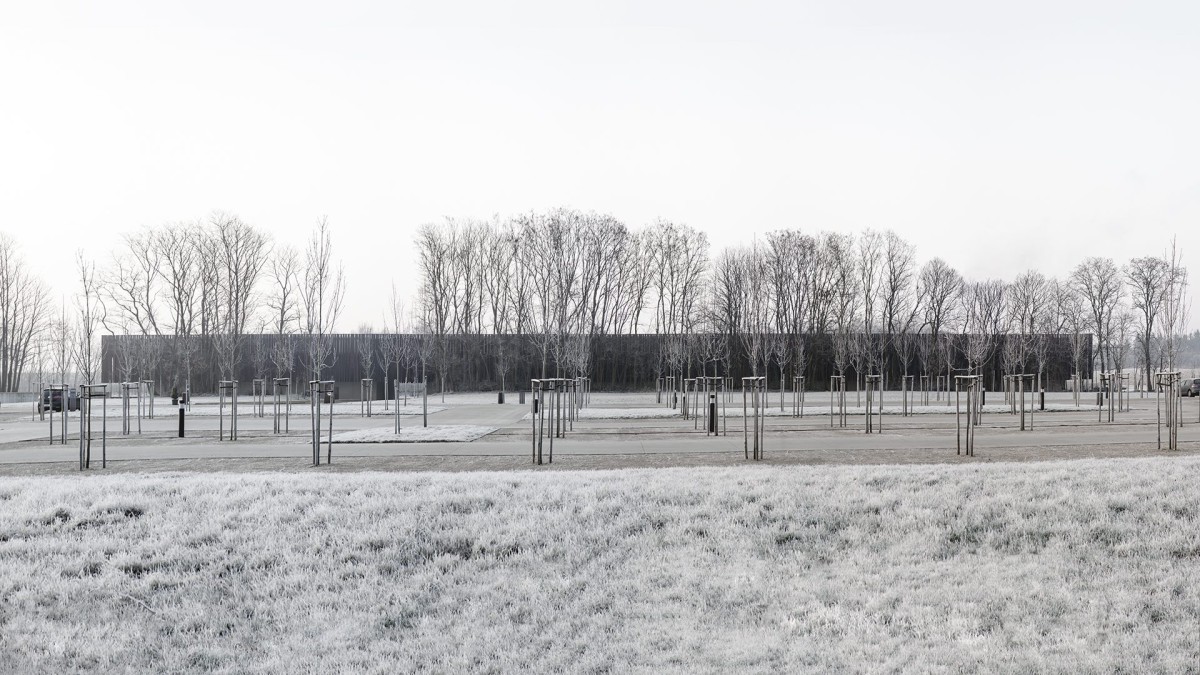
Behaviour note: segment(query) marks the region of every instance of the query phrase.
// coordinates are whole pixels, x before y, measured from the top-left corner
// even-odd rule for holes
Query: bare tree
[[[929,326],[931,339],[936,340],[946,325],[952,321],[958,306],[959,298],[963,291],[963,279],[961,275],[940,258],[934,258],[925,264],[920,274],[919,291],[924,300],[925,325]]]
[[[83,251],[78,251],[76,257],[76,264],[80,286],[75,302],[77,311],[76,324],[74,363],[84,383],[89,384],[95,382],[100,372],[100,358],[99,335],[101,325],[106,316],[104,303],[102,297],[102,285],[96,271],[95,264],[84,256]]]
[[[320,381],[323,369],[333,366],[335,355],[332,346],[331,336],[341,313],[346,289],[344,273],[341,264],[334,265],[331,235],[327,217],[322,216],[319,220],[308,245],[300,288],[300,297],[303,308],[302,325],[308,341],[307,358],[311,379]]]
[[[1106,370],[1109,358],[1108,331],[1114,311],[1121,298],[1122,292],[1122,279],[1120,271],[1110,258],[1091,257],[1086,259],[1073,270],[1071,279],[1088,309],[1092,327],[1096,335],[1097,351],[1100,358],[1101,370]]]
[[[1025,373],[1029,359],[1035,348],[1035,340],[1040,327],[1039,323],[1048,300],[1047,287],[1048,283],[1044,275],[1034,270],[1029,270],[1017,276],[1011,286],[1008,296],[1008,311],[1013,327],[1018,333],[1014,336],[1009,336],[1014,342],[1014,359],[1018,366],[1015,371]]]
[[[1044,289],[1044,301],[1034,321],[1036,331],[1033,346],[1033,354],[1037,364],[1038,388],[1042,389],[1045,385],[1044,379],[1045,367],[1049,360],[1052,341],[1057,338],[1065,332],[1066,320],[1062,310],[1068,305],[1058,299],[1063,292],[1064,284],[1056,279],[1047,279]]]
[[[299,256],[295,248],[286,245],[277,248],[273,251],[265,270],[269,289],[264,299],[264,304],[269,313],[269,326],[271,331],[278,334],[291,333],[298,329],[300,322],[300,263]]]
[[[1170,282],[1169,276],[1170,270],[1167,262],[1159,257],[1147,256],[1131,260],[1125,269],[1125,277],[1130,289],[1130,301],[1138,319],[1136,340],[1140,356],[1145,368],[1145,391],[1150,391],[1152,387],[1152,346],[1166,293]]]
[[[437,354],[440,388],[444,397],[449,358],[448,354],[447,337],[453,325],[453,304],[457,292],[455,282],[454,258],[456,234],[451,222],[443,229],[428,224],[418,229],[416,242],[419,254],[422,282],[420,289],[422,324],[433,333]]]
[[[271,363],[274,368],[274,378],[292,378],[295,364],[297,344],[296,334],[288,332],[275,335],[269,353]]]
[[[650,263],[653,271],[653,286],[656,296],[655,330],[659,333],[674,334],[684,331],[699,298],[700,282],[707,267],[708,255],[708,240],[706,234],[693,228],[659,219],[650,228],[652,234],[649,240]]]
[[[1173,238],[1163,259],[1166,263],[1167,275],[1166,287],[1161,308],[1161,319],[1158,323],[1159,327],[1159,342],[1161,346],[1160,367],[1168,371],[1176,371],[1180,349],[1180,340],[1190,312],[1190,303],[1187,295],[1188,279],[1187,270],[1183,263],[1181,251]]]
[[[1136,335],[1137,317],[1133,312],[1121,307],[1113,320],[1113,329],[1111,334],[1112,356],[1112,369],[1119,372],[1124,371],[1126,358],[1133,346],[1132,343]]]
[[[1082,385],[1082,361],[1086,348],[1091,344],[1091,338],[1087,335],[1088,323],[1087,311],[1084,300],[1076,285],[1068,282],[1056,284],[1057,293],[1054,298],[1057,306],[1056,310],[1062,317],[1064,325],[1069,334],[1074,374],[1073,392],[1076,405],[1080,404],[1080,392]]]
[[[218,309],[214,342],[223,376],[227,379],[236,379],[247,327],[255,308],[256,287],[269,255],[269,242],[266,236],[235,216],[218,213],[212,217],[212,248],[218,255],[217,273],[219,282]]]
[[[57,374],[57,382],[66,383],[71,370],[75,351],[74,341],[76,337],[76,332],[68,313],[68,306],[64,303],[61,308],[61,316],[52,323],[50,329],[50,354],[54,372]]]
[[[203,230],[200,223],[178,223],[163,228],[153,233],[153,244],[159,264],[160,286],[160,304],[164,308],[167,327],[172,336],[171,347],[174,366],[172,376],[172,389],[176,391],[190,370],[191,352],[185,354],[185,350],[192,345],[186,338],[195,332],[199,289],[199,248],[195,241]]]
[[[120,326],[118,331],[113,336],[115,347],[115,360],[112,375],[117,377],[122,382],[132,382],[136,371],[136,337],[127,326]]]
[[[883,237],[876,231],[867,229],[858,240],[857,261],[863,314],[862,333],[859,339],[859,349],[855,351],[859,356],[860,362],[856,369],[864,374],[882,367],[883,345],[876,335],[876,302],[882,280],[883,249],[884,245]]]
[[[391,363],[396,365],[396,380],[406,379],[401,370],[408,354],[408,341],[404,335],[405,307],[393,282],[388,310],[384,317],[384,333],[379,346],[385,383],[384,391],[385,397],[385,409],[389,398],[389,386],[393,386],[390,370]]]
[[[1003,331],[1004,321],[1004,305],[1005,285],[1000,279],[967,283],[963,297],[966,335],[963,342],[964,355],[968,361],[968,368],[976,374],[982,374],[982,370]]]
[[[915,344],[911,337],[921,305],[920,298],[917,292],[917,276],[915,266],[915,251],[913,245],[890,230],[885,233],[883,248],[882,311],[883,328],[887,342],[894,345],[897,355],[901,358],[904,376],[908,374],[908,366],[912,359]]]
[[[785,371],[792,361],[792,354],[789,336],[788,334],[776,332],[770,336],[768,347],[770,356],[775,362],[778,368],[779,376],[780,409],[784,411],[785,403]]]
[[[749,249],[744,249],[739,253],[738,268],[734,273],[741,275],[744,279],[744,295],[737,335],[740,339],[743,351],[749,362],[752,376],[758,376],[769,359],[766,338],[769,327],[769,312],[768,281],[761,251],[756,244]]]
[[[374,378],[374,355],[375,351],[372,338],[373,328],[368,324],[363,323],[359,326],[355,342],[356,349],[359,357],[359,364],[360,378],[365,379]]]
[[[823,240],[825,263],[831,267],[831,277],[833,293],[832,318],[834,334],[833,339],[835,367],[839,375],[844,376],[847,365],[855,366],[856,379],[861,375],[861,345],[856,328],[860,294],[859,270],[855,260],[853,236],[845,235],[827,235]]]
[[[163,265],[161,248],[157,245],[154,233],[147,229],[137,233],[124,235],[123,248],[114,254],[112,265],[104,276],[103,289],[108,310],[106,319],[124,324],[126,332],[132,327],[139,335],[160,335],[161,331],[158,322],[158,297]]]
[[[0,391],[17,391],[20,387],[22,375],[30,364],[32,353],[48,327],[48,311],[45,298],[45,289],[41,281],[30,273],[20,256],[15,242],[6,235],[0,234]]]
[[[251,354],[251,363],[254,379],[266,380],[269,370],[269,366],[273,365],[274,350],[273,345],[268,343],[261,326],[258,333],[252,341],[250,350]]]

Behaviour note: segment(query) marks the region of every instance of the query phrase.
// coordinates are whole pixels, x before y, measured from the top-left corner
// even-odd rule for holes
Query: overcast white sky
[[[486,217],[561,206],[609,212],[634,227],[660,216],[704,229],[718,248],[779,227],[849,231],[892,228],[916,244],[921,260],[940,255],[969,277],[1011,277],[1030,266],[1061,275],[1089,254],[1127,258],[1161,252],[1175,233],[1189,259],[1200,257],[1200,3],[897,2],[460,3],[36,2],[0,0],[0,230],[14,234],[44,277],[73,276],[69,258],[80,247],[103,263],[123,231],[204,217],[217,208],[230,212],[286,241],[302,244],[319,215],[328,214],[351,287],[342,329],[381,320],[387,286],[414,279],[411,234],[418,225],[448,216]],[[55,293],[71,293],[75,285],[55,282]]]

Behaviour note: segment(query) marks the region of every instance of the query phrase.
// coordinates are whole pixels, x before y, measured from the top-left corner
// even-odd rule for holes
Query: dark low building
[[[555,354],[571,350],[556,349],[541,335],[449,335],[442,339],[431,335],[339,334],[330,336],[331,353],[321,379],[335,380],[341,399],[358,399],[361,378],[373,378],[376,397],[383,396],[383,380],[418,381],[424,371],[432,393],[440,390],[443,380],[447,391],[499,390],[502,380],[507,390],[528,389],[530,378],[559,375]],[[130,379],[153,379],[164,396],[189,381],[194,393],[215,393],[220,376],[218,352],[211,338],[201,337],[187,341],[171,336],[109,336],[102,336],[102,379],[109,382]],[[701,374],[697,340],[654,334],[634,335],[596,335],[583,340],[573,337],[577,356],[583,343],[588,373],[597,392],[653,389],[656,379],[666,374],[671,353],[691,352],[684,367],[690,376]],[[239,340],[235,369],[242,393],[249,393],[254,378],[291,377],[294,391],[301,392],[312,377],[307,359],[309,340],[305,335],[248,334]],[[825,333],[785,337],[792,344],[804,342],[806,389],[825,390],[834,371],[833,337]],[[1062,391],[1074,370],[1070,335],[1046,335],[1045,380],[1047,391]],[[728,357],[708,362],[704,371],[739,378],[752,372],[743,342],[723,336],[705,336],[730,346]],[[918,376],[925,371],[918,355],[911,356],[906,370],[895,346],[885,347],[888,388],[899,389],[899,376],[905,373]],[[986,387],[992,391],[1003,386],[1002,342],[994,346],[983,369]],[[1091,335],[1083,336],[1082,370],[1088,374],[1092,360]],[[778,388],[779,370],[773,359],[766,373],[772,388]],[[966,368],[965,360],[956,346],[952,369]],[[947,365],[941,361],[932,374],[945,374]],[[793,372],[788,368],[784,374],[790,389]],[[1036,370],[1036,363],[1030,358],[1026,371]],[[968,336],[954,335],[956,345]],[[400,354],[400,368],[391,354]],[[888,344],[881,335],[878,344]]]

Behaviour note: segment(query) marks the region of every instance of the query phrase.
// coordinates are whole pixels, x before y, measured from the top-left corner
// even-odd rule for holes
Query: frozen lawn
[[[651,419],[682,418],[682,413],[678,410],[665,407],[657,408],[612,408],[589,407],[576,410],[576,419],[583,420]],[[528,413],[521,419],[528,420],[532,419],[532,413]],[[566,408],[562,412],[564,419],[568,413]],[[551,404],[547,404],[548,411]]]
[[[577,411],[577,419],[587,420],[640,419],[662,419],[683,417],[681,410],[664,407],[620,408],[586,407]],[[931,405],[927,406],[910,406],[909,415],[955,415],[955,406]],[[1097,411],[1096,406],[1077,406],[1062,404],[1047,404],[1045,410],[1034,411],[1035,415],[1056,412],[1066,412]],[[742,403],[740,397],[735,401],[725,402],[724,414],[728,417],[743,417]],[[804,407],[804,417],[829,416],[829,406],[810,405]],[[782,410],[777,406],[765,408],[764,414],[770,417],[792,417],[792,408],[790,403]],[[1012,411],[1008,405],[986,405],[981,412],[987,414],[1008,414]],[[850,406],[846,408],[848,416],[865,416],[865,406]],[[901,406],[883,406],[883,415],[898,416],[902,414]],[[532,415],[527,413],[522,419],[529,420]],[[879,409],[874,406],[873,412],[878,413]],[[965,403],[961,412],[966,412]]]
[[[956,409],[953,402],[948,406],[944,404],[909,406],[909,415],[955,415]],[[1097,412],[1097,405],[1084,405],[1077,407],[1072,404],[1055,404],[1047,403],[1044,410],[1040,409],[1032,410],[1035,415],[1064,412]],[[810,399],[804,407],[804,416],[830,415],[830,408],[826,399],[825,405],[813,404]],[[993,405],[989,404],[982,407],[981,414],[1009,414],[1013,411],[1007,404]],[[768,407],[765,412],[767,416],[792,416],[790,401],[782,411],[776,403],[775,407]],[[740,397],[734,406],[731,402],[726,404],[726,416],[742,417],[743,413]],[[865,405],[847,405],[846,412],[848,416],[863,416],[866,412]],[[899,405],[884,405],[881,414],[898,416],[903,414],[903,407]],[[966,415],[966,404],[964,399],[961,409],[962,414]],[[877,404],[872,407],[872,412],[878,414],[880,410]],[[1026,415],[1031,412],[1027,406]]]
[[[391,428],[362,429],[333,434],[332,443],[408,443],[431,442],[470,442],[497,431],[497,427],[466,425],[442,425],[425,427],[402,427],[398,434]]]
[[[888,467],[674,469],[580,473],[376,474],[232,474],[25,478],[0,480],[0,650],[4,668],[19,672],[127,671],[144,672],[583,671],[695,672],[786,671],[1180,672],[1197,668],[1200,616],[1197,458],[1061,462],[1057,463]]]
[[[194,397],[192,408],[184,413],[188,417],[216,417],[222,414],[218,401]],[[339,401],[334,403],[335,416],[360,416],[362,409],[360,401]],[[169,399],[156,401],[154,412],[156,418],[176,419],[179,406],[171,406]],[[240,396],[238,403],[238,419],[254,417],[256,406],[249,396]],[[118,399],[108,399],[107,404],[107,415],[110,421],[116,419],[119,425],[122,412],[122,402]],[[394,403],[389,402],[389,409],[385,411],[383,400],[373,401],[371,411],[373,416],[394,416],[396,409]],[[400,415],[422,415],[421,400],[410,398],[407,405],[400,406]],[[308,401],[293,401],[290,413],[293,417],[309,415],[311,409]],[[274,416],[274,401],[268,396],[264,410],[266,419]],[[446,410],[445,406],[435,406],[431,399],[428,408],[429,414]],[[93,415],[98,421],[101,411],[98,400],[93,409]],[[131,405],[131,420],[136,420],[137,408],[135,400]],[[223,415],[231,415],[231,404],[227,399]],[[323,403],[321,411],[322,416],[328,415],[329,405]],[[148,406],[143,402],[143,419],[148,418]],[[286,405],[280,402],[280,415],[286,414]],[[72,424],[78,419],[76,412],[72,411]]]

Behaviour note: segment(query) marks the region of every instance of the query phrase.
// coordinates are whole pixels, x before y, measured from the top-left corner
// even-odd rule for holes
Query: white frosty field
[[[185,413],[187,417],[214,417],[231,414],[232,405],[227,401],[223,411],[217,401],[195,397],[193,405]],[[178,406],[170,406],[170,399],[156,399],[154,412],[156,418],[174,419],[178,414]],[[359,416],[362,409],[359,401],[342,401],[334,404],[334,413],[338,416]],[[238,419],[254,417],[257,408],[249,397],[243,396],[238,401]],[[122,413],[122,402],[118,399],[110,399],[105,402],[110,423],[114,420],[119,425]],[[410,398],[407,405],[400,405],[399,410],[401,416],[423,415],[421,401]],[[394,416],[397,409],[390,401],[386,411],[382,400],[372,402],[372,416]],[[293,401],[290,411],[291,416],[309,415],[311,411],[309,401]],[[268,396],[264,409],[264,417],[271,418],[274,414],[274,403]],[[431,414],[447,409],[443,406],[436,406],[430,401],[426,413]],[[100,403],[95,402],[92,415],[98,420],[101,414]],[[143,418],[148,418],[150,408],[144,404],[142,412]],[[131,418],[136,419],[137,409],[135,404],[131,404]],[[321,415],[327,415],[329,408],[328,404],[323,404]],[[280,415],[286,414],[286,406],[280,403]],[[72,411],[72,424],[77,419],[76,413]]]
[[[696,671],[1186,671],[1200,664],[1200,544],[1197,458],[965,466],[690,469],[597,472],[437,474],[172,474],[0,479],[0,647],[4,669],[27,671],[243,672]]]
[[[428,427],[401,427],[398,434],[393,428],[382,428],[360,429],[334,434],[331,440],[335,443],[408,443],[431,442],[471,442],[496,431],[497,427],[469,425],[432,425]]]
[[[640,419],[662,419],[683,417],[681,410],[664,407],[622,408],[588,407],[577,411],[577,419],[589,420]],[[956,413],[954,406],[931,405],[927,406],[913,406],[909,408],[909,415],[943,415]],[[1078,407],[1066,404],[1047,404],[1045,410],[1036,410],[1035,414],[1066,412],[1097,411],[1096,405]],[[725,403],[724,413],[726,417],[743,417],[742,402],[740,398]],[[772,417],[792,417],[792,408],[790,404],[781,409],[777,406],[765,408],[764,415]],[[829,415],[830,410],[827,404],[823,407],[819,405],[806,405],[803,412],[806,417]],[[1011,408],[1006,405],[986,405],[981,410],[982,414],[1010,414]],[[866,411],[864,406],[847,406],[846,411],[847,416],[863,416]],[[903,414],[901,406],[883,406],[883,415],[896,416]],[[528,413],[522,418],[528,420],[533,416]],[[879,413],[879,408],[872,408],[873,412]],[[962,410],[965,415],[965,405]]]

